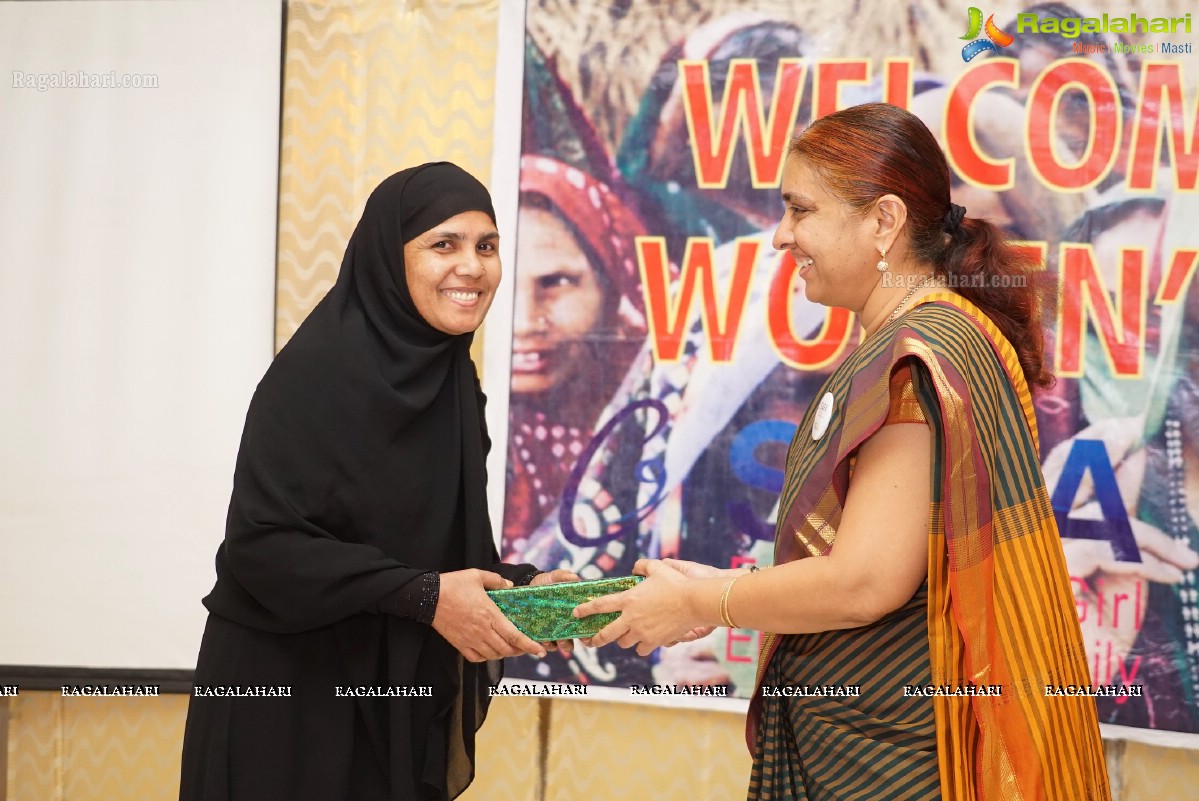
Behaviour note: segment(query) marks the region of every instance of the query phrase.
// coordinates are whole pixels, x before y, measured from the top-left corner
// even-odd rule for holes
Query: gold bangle
[[[736,581],[740,576],[740,574],[729,581],[726,586],[720,599],[719,612],[721,621],[723,625],[729,628],[737,628],[731,617],[729,610],[729,598],[731,590]]]

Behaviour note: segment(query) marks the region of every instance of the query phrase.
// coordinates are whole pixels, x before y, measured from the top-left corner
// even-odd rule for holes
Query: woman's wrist
[[[726,595],[730,583],[760,570],[755,564],[743,567],[724,569],[710,578],[694,579],[684,584],[683,594],[684,610],[689,619],[696,621],[696,626],[727,626],[721,610],[732,617],[729,606],[736,591],[736,586]]]
[[[416,576],[379,601],[371,611],[410,619],[425,625],[431,625],[435,615],[440,595],[440,574],[435,571],[427,571]]]
[[[734,575],[724,584],[718,606],[718,614],[720,625],[729,628],[738,628],[732,610],[732,600],[733,592],[739,580],[755,572],[759,572],[759,568],[755,565],[749,565],[744,569],[733,570]]]
[[[696,621],[696,626],[721,626],[720,609],[720,601],[724,588],[735,576],[741,574],[740,570],[728,570],[725,575],[691,581],[685,587],[686,612],[690,620]]]

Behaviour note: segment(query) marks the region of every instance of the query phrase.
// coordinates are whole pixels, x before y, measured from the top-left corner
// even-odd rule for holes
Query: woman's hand
[[[552,571],[539,573],[529,582],[529,586],[540,586],[568,582],[576,582],[581,579],[572,571],[568,569],[557,569]]]
[[[559,583],[580,581],[579,576],[569,569],[556,569],[556,570],[540,573],[529,582],[529,586],[540,586]],[[559,652],[563,658],[569,658],[573,651],[573,640],[567,639],[543,643],[547,650]]]
[[[735,575],[740,571],[729,569],[723,569],[708,565],[691,561],[669,558],[661,559],[660,564],[667,566],[690,578],[710,578]],[[632,570],[634,574],[643,576],[648,575],[645,571],[646,566],[652,562],[658,562],[659,560],[639,559]]]
[[[694,580],[673,567],[657,560],[639,560],[633,572],[646,576],[646,580],[630,590],[601,597],[577,606],[573,614],[579,618],[594,614],[619,612],[621,616],[590,638],[588,644],[596,648],[615,641],[623,648],[637,647],[637,654],[647,656],[657,647],[695,639],[704,622],[691,610],[686,597],[686,586]]]
[[[440,590],[432,627],[470,662],[480,662],[500,659],[525,653],[540,657],[546,656],[546,649],[519,631],[504,615],[486,594],[486,590],[503,589],[513,586],[511,582],[492,572],[476,569],[440,573]]]
[[[661,652],[658,662],[652,669],[654,680],[657,684],[672,685],[694,685],[715,686],[731,684],[732,679],[725,665],[721,663],[717,655],[718,645],[714,637],[681,644]]]

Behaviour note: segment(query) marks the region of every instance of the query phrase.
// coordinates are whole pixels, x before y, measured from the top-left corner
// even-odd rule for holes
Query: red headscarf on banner
[[[635,238],[646,233],[640,219],[608,185],[578,169],[546,156],[526,155],[521,158],[520,192],[544,195],[574,227],[600,263],[592,266],[605,273],[620,296],[618,311],[621,329],[626,333],[639,334],[646,330],[645,312],[635,251]]]

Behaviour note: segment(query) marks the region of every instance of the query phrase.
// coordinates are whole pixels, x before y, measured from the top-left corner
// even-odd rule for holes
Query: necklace
[[[901,301],[891,313],[887,319],[887,323],[894,321],[899,313],[913,296],[916,291],[924,285],[924,281],[914,284],[907,292]]]

